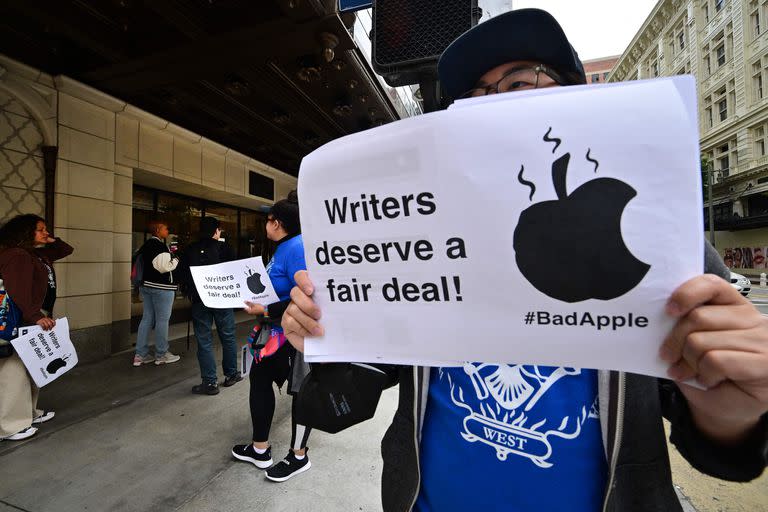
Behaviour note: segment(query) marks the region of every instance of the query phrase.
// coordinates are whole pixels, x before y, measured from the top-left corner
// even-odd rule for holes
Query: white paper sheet
[[[244,307],[246,301],[266,305],[279,301],[260,256],[211,265],[189,267],[198,293],[206,306],[212,308],[237,308]]]
[[[36,325],[19,328],[19,337],[11,341],[16,352],[21,359],[30,375],[38,387],[45,386],[73,368],[78,362],[78,356],[70,338],[68,318],[57,319],[54,329],[47,331]]]
[[[536,364],[624,370],[662,377],[667,367],[657,356],[658,347],[674,322],[662,310],[673,289],[703,271],[703,228],[695,86],[692,77],[684,76],[603,87],[565,87],[542,94],[499,95],[488,101],[397,122],[331,142],[304,158],[299,176],[299,193],[306,258],[326,332],[324,338],[307,340],[307,361],[349,361],[439,365],[469,361]]]

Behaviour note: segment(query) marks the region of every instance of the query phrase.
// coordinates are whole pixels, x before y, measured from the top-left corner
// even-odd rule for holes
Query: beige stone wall
[[[0,55],[0,215],[3,219],[18,212],[43,214],[44,186],[41,145],[59,145],[56,174],[54,233],[75,247],[74,254],[56,264],[59,285],[56,315],[68,317],[82,359],[89,359],[130,347],[128,326],[131,315],[130,266],[132,247],[132,193],[134,183],[238,206],[255,209],[272,201],[248,195],[248,171],[256,171],[275,179],[275,198],[280,199],[297,186],[295,178],[66,77],[51,77]]]

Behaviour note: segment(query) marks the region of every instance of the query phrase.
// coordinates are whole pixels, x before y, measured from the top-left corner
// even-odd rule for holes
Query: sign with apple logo
[[[314,286],[313,298],[322,311],[323,339],[307,339],[305,357],[308,362],[368,362],[438,367],[462,365],[464,361],[620,370],[665,377],[667,368],[658,356],[659,343],[674,325],[664,306],[675,289],[704,270],[700,153],[695,81],[688,76],[675,77],[613,84],[547,88],[459,100],[447,110],[409,118],[338,139],[304,157],[297,179],[306,268]]]
[[[522,211],[514,233],[515,260],[520,271],[530,284],[549,297],[565,302],[574,303],[590,299],[609,300],[619,297],[636,287],[647,273],[651,266],[637,259],[627,247],[621,234],[621,220],[625,207],[637,194],[633,187],[619,179],[603,177],[589,180],[568,194],[566,180],[571,154],[566,153],[552,162],[552,181],[558,199],[536,203]],[[523,177],[524,166],[518,176],[518,181],[531,188],[531,199],[535,192],[535,185]],[[559,145],[559,139],[548,139],[551,128],[544,137],[544,141],[556,141],[555,151]],[[596,172],[600,164],[588,155],[587,159],[594,163]],[[567,255],[568,267],[562,265],[563,255]],[[567,270],[567,274],[555,269]]]
[[[71,340],[68,319],[66,317],[57,319],[54,327],[47,331],[36,325],[20,327],[18,338],[11,341],[15,351],[21,359],[30,375],[38,387],[43,387],[66,373],[78,364],[78,359],[76,351]]]
[[[244,259],[215,264],[189,267],[198,293],[206,306],[212,308],[243,308],[246,301],[267,305],[279,300],[275,292],[264,265],[260,257],[253,257]]]

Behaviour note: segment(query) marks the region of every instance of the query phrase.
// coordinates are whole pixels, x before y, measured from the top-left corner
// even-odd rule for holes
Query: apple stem
[[[568,152],[561,157],[554,161],[552,165],[552,173],[553,183],[557,197],[560,200],[567,198],[566,178],[567,174],[567,169],[570,157]]]

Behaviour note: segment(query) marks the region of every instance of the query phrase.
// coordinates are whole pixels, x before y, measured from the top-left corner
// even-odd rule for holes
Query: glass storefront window
[[[162,192],[157,192],[157,217],[168,225],[170,235],[168,239],[168,243],[176,242],[180,251],[199,238],[199,223],[202,216],[202,205],[199,200],[192,198],[167,194]]]
[[[274,248],[266,236],[265,227],[266,215],[261,213],[249,212],[243,211],[241,214],[241,226],[240,235],[238,241],[238,252],[241,258],[257,256],[262,256],[266,265],[273,252]]]
[[[146,239],[147,227],[154,214],[154,193],[148,190],[139,188],[134,188],[133,195],[132,234],[132,255],[139,249]]]
[[[136,252],[150,236],[148,230],[149,222],[156,218],[165,222],[169,228],[168,243],[176,242],[181,253],[190,243],[199,239],[199,224],[203,214],[215,217],[220,220],[225,238],[236,253],[239,259],[258,255],[271,256],[271,246],[266,238],[264,226],[267,215],[253,211],[209,202],[204,200],[146,188],[134,185],[133,194],[132,219],[132,254]],[[187,300],[176,300],[171,322],[187,320],[183,315],[179,316],[188,305]],[[132,330],[135,331],[141,315],[140,296],[134,293],[133,298],[135,306],[132,312]],[[179,292],[177,299],[183,298]]]
[[[222,231],[222,236],[228,243],[233,250],[235,250],[239,258],[245,257],[238,250],[237,246],[238,224],[238,209],[215,205],[208,205],[205,209],[206,216],[212,216],[219,220]]]

